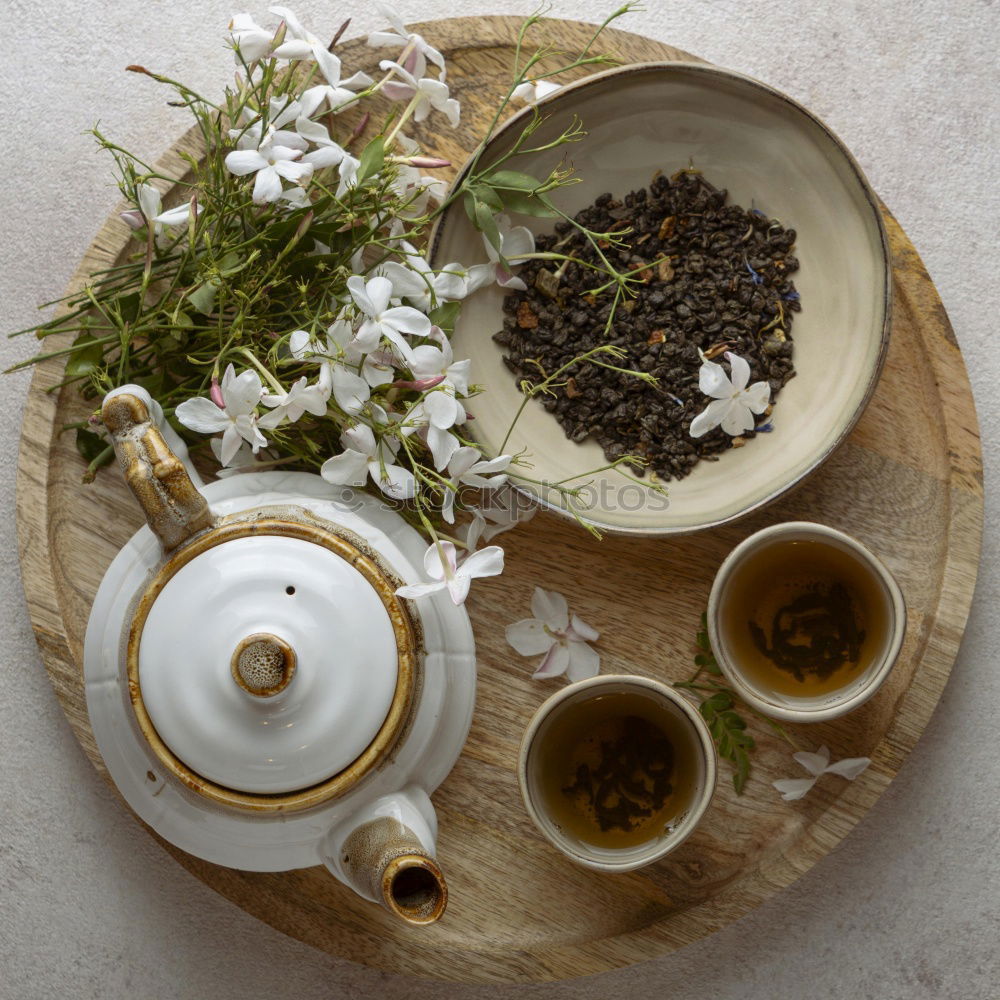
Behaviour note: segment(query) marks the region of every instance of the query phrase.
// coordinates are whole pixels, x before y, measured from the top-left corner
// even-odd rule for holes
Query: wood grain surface
[[[163,845],[189,871],[238,905],[275,927],[324,951],[393,972],[465,982],[550,980],[590,974],[650,958],[697,939],[742,915],[801,875],[845,836],[888,785],[921,734],[946,683],[962,636],[977,574],[983,511],[981,459],[975,412],[964,363],[939,298],[907,236],[886,212],[893,253],[895,288],[892,341],[884,375],[868,410],[846,444],[795,492],[743,522],[682,540],[605,539],[600,545],[572,524],[545,514],[504,537],[508,568],[502,577],[478,583],[469,601],[479,656],[479,694],[471,734],[458,765],[434,797],[440,821],[439,859],[452,891],[448,913],[438,925],[413,929],[359,899],[319,867],[284,873],[248,873],[217,867]],[[674,855],[639,873],[610,876],[574,867],[537,835],[521,806],[514,767],[520,735],[534,709],[560,682],[531,681],[531,666],[504,643],[503,626],[526,615],[534,583],[567,593],[576,612],[601,630],[602,669],[676,680],[690,672],[693,639],[715,570],[734,544],[763,525],[796,518],[817,520],[853,533],[884,559],[903,587],[910,615],[902,659],[879,694],[852,715],[829,723],[791,729],[804,748],[828,743],[834,757],[870,755],[874,764],[853,784],[827,775],[803,801],[784,804],[769,782],[796,774],[787,747],[764,726],[752,726],[758,745],[745,795],[735,796],[724,763],[718,793],[701,827]],[[84,466],[62,424],[86,415],[89,407],[68,391],[46,392],[60,380],[61,365],[50,361],[36,370],[26,406],[19,463],[17,512],[23,577],[32,623],[54,688],[83,750],[107,779],[86,716],[82,677],[82,648],[89,609],[100,579],[121,545],[141,523],[141,515],[116,470],[104,470],[93,485],[80,485]],[[460,165],[509,77],[516,18],[487,17],[443,21],[416,28],[449,56],[449,82],[461,103],[465,126],[457,136],[421,136],[426,145]],[[113,215],[87,251],[72,287],[124,254],[129,232]],[[695,57],[636,36],[612,30],[601,47],[625,62]],[[550,22],[548,33],[569,50],[584,43],[594,29],[571,22]],[[381,54],[355,39],[340,48],[346,66],[372,68]],[[165,173],[183,174],[178,149],[197,150],[189,135],[164,159]]]

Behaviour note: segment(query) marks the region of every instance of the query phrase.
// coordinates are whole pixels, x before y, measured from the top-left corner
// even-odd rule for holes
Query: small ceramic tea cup
[[[719,568],[710,593],[707,616],[709,639],[720,669],[741,699],[764,715],[790,722],[820,722],[840,717],[870,699],[885,680],[898,657],[906,631],[906,609],[901,589],[887,568],[867,547],[841,531],[812,522],[788,522],[770,526],[748,537],[732,551]],[[791,543],[818,543],[817,554],[829,549],[828,554],[863,591],[869,607],[863,625],[855,626],[853,610],[847,620],[855,643],[856,666],[849,667],[841,684],[833,672],[827,682],[812,686],[802,683],[802,693],[791,693],[792,683],[784,684],[777,690],[752,668],[754,659],[745,604],[747,590],[764,593],[781,578],[782,561],[795,548]],[[794,632],[803,615],[829,614],[813,602],[812,608],[797,612],[792,604],[774,613],[771,621],[758,622],[755,643],[762,652],[791,671],[786,654],[797,650],[788,643],[802,638]],[[829,620],[813,630],[821,643],[845,641],[833,626],[834,639],[828,639],[831,629]],[[781,627],[785,660],[779,655],[776,631]],[[756,566],[756,578],[749,575]]]
[[[518,773],[521,792],[529,816],[544,837],[571,860],[585,867],[607,872],[626,872],[648,865],[673,851],[691,834],[708,808],[716,786],[717,758],[709,730],[694,706],[675,690],[657,681],[631,675],[603,675],[568,685],[544,701],[531,720],[521,742]],[[596,825],[582,837],[578,824],[565,821],[573,803],[555,801],[571,790],[565,786],[581,780],[580,768],[566,767],[569,757],[554,743],[569,726],[582,724],[595,734],[596,751],[625,769],[609,782],[605,763],[592,772],[615,817],[648,813],[656,801],[643,797],[657,775],[668,789],[660,812],[640,821],[651,829],[648,837],[640,827],[638,843],[599,844],[601,828]],[[662,721],[663,729],[650,729],[632,715],[625,716],[627,750],[620,754],[620,747],[600,742],[600,726],[624,703],[632,712]],[[642,740],[654,732],[652,745],[669,732],[671,745],[665,770],[662,757],[655,762],[642,760]],[[617,830],[610,829],[611,840],[629,840],[628,821]],[[622,811],[622,797],[631,798]]]

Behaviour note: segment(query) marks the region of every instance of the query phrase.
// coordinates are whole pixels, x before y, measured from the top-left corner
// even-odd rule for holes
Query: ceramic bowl
[[[717,571],[710,594],[707,615],[709,638],[720,668],[741,699],[764,715],[795,723],[823,722],[842,716],[863,704],[878,691],[898,659],[905,635],[907,618],[904,598],[900,587],[886,566],[863,544],[845,533],[821,524],[806,522],[784,522],[758,531],[746,539],[732,551]],[[780,693],[762,685],[743,669],[732,638],[731,628],[746,626],[726,613],[734,592],[739,592],[739,573],[744,564],[770,548],[797,542],[812,542],[840,550],[874,583],[873,590],[881,607],[876,619],[884,623],[880,631],[867,637],[865,641],[875,646],[869,665],[846,685],[820,695],[800,696]]]
[[[579,115],[588,133],[583,140],[561,150],[525,155],[510,165],[542,177],[566,154],[581,182],[556,193],[558,207],[572,215],[608,191],[618,197],[649,184],[657,170],[669,174],[693,164],[716,186],[728,189],[731,203],[755,208],[797,230],[800,270],[793,276],[803,307],[793,323],[796,375],[782,390],[774,407],[773,430],[723,454],[718,462],[701,462],[687,478],[670,484],[666,500],[612,472],[583,477],[589,484],[576,506],[585,519],[607,531],[654,536],[687,533],[733,520],[773,500],[815,469],[850,432],[873,392],[888,346],[891,283],[888,244],[876,197],[854,159],[837,137],[809,111],[768,85],[726,70],[690,63],[653,63],[627,66],[588,77],[549,96],[537,105],[546,119],[531,143],[541,146]],[[493,285],[467,299],[454,335],[455,356],[472,358],[476,380],[489,388],[468,403],[474,435],[489,454],[498,452],[522,397],[491,335],[502,328],[503,289]],[[532,478],[551,482],[569,479],[607,464],[602,449],[592,440],[572,444],[554,417],[532,399],[502,450],[530,455]],[[458,201],[442,218],[432,241],[433,264],[483,260],[484,246]],[[509,149],[530,115],[530,108],[511,119],[486,147],[485,163]],[[568,515],[563,499],[550,488],[524,485],[542,504]],[[515,218],[537,233],[551,231],[552,220]]]

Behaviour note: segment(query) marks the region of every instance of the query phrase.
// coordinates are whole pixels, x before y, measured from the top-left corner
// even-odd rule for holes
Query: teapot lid
[[[373,557],[346,538],[314,523],[258,515],[250,520],[231,520],[196,538],[168,559],[139,601],[128,641],[129,688],[141,730],[160,755],[174,758],[187,785],[232,804],[256,806],[253,796],[285,796],[307,789],[325,789],[324,794],[294,803],[301,806],[339,793],[382,759],[403,727],[413,686],[414,646],[410,623],[389,579]]]

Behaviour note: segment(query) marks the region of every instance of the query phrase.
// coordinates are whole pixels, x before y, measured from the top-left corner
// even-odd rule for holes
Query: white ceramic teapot
[[[420,581],[425,542],[401,517],[375,498],[306,473],[246,472],[205,485],[187,462],[187,450],[143,389],[129,385],[108,395],[101,410],[127,481],[149,522],[122,549],[102,580],[89,620],[84,655],[87,704],[98,747],[118,788],[138,815],[165,839],[206,861],[246,870],[277,871],[324,863],[339,880],[413,924],[432,923],[444,911],[448,889],[435,859],[436,819],[429,796],[451,769],[467,736],[475,695],[475,654],[468,616],[442,592],[411,603],[394,596],[398,585]]]

